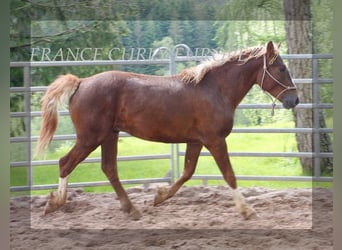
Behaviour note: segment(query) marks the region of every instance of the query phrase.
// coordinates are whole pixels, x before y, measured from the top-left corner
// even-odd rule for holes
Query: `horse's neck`
[[[257,81],[258,68],[262,67],[258,59],[252,59],[244,64],[232,64],[234,63],[223,65],[221,70],[223,71],[222,75],[225,75],[226,77],[220,79],[221,88],[224,92],[223,94],[228,98],[235,109],[252,87]]]

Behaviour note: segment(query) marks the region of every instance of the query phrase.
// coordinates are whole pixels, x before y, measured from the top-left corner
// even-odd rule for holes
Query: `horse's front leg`
[[[210,152],[213,156],[225,180],[228,184],[233,190],[233,199],[235,203],[237,209],[242,216],[246,219],[248,219],[256,215],[256,213],[254,209],[246,203],[244,197],[239,191],[237,187],[236,178],[230,162],[226,144],[225,139],[221,139],[207,145],[206,146]]]
[[[134,207],[129,198],[127,194],[121,184],[118,176],[117,165],[117,151],[118,133],[114,132],[108,136],[106,140],[101,144],[102,154],[102,169],[111,183],[120,201],[122,210],[127,213],[133,220],[137,220],[141,218],[141,213]]]
[[[196,143],[188,143],[187,146],[185,155],[184,170],[182,176],[169,188],[164,188],[166,187],[159,188],[157,193],[154,199],[154,205],[157,205],[161,203],[167,199],[173,196],[185,182],[191,178],[195,170],[199,155],[203,146],[202,144]]]

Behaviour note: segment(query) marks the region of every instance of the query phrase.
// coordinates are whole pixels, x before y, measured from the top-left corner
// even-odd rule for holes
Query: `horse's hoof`
[[[159,187],[156,196],[155,194],[154,202],[154,206],[155,206],[161,203],[167,199],[168,197],[168,192],[169,192],[168,188],[164,187]]]
[[[154,201],[153,205],[156,206],[162,202],[163,201],[161,197],[159,197],[161,196],[157,194],[154,199]]]
[[[63,205],[61,204],[59,204],[58,201],[58,197],[52,192],[51,192],[48,200],[45,206],[44,211],[44,215],[51,213],[55,211],[60,207]]]
[[[130,211],[129,216],[132,220],[139,220],[142,216],[142,215],[139,210],[138,210],[134,208]]]
[[[254,209],[250,207],[246,207],[241,213],[245,220],[254,219],[254,218],[258,218],[258,217],[255,210]]]

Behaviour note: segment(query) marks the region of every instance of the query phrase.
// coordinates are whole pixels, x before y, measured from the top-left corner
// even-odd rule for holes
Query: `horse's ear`
[[[269,41],[266,46],[266,54],[268,58],[270,58],[274,57],[275,53],[276,54],[273,42],[271,41]]]
[[[278,42],[277,46],[278,48],[278,50],[281,46],[281,42],[282,41]]]

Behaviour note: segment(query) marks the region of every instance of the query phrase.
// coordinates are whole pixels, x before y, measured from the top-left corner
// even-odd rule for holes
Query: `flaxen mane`
[[[251,47],[238,51],[231,53],[216,54],[208,60],[204,61],[198,65],[190,68],[184,69],[180,74],[184,83],[188,84],[189,83],[198,84],[208,72],[212,69],[223,65],[228,62],[237,62],[243,64],[254,58],[258,58],[266,53],[266,46],[258,46],[256,47]],[[270,62],[271,63],[276,59],[279,54],[279,51],[276,45],[275,47],[275,52],[276,52]]]

